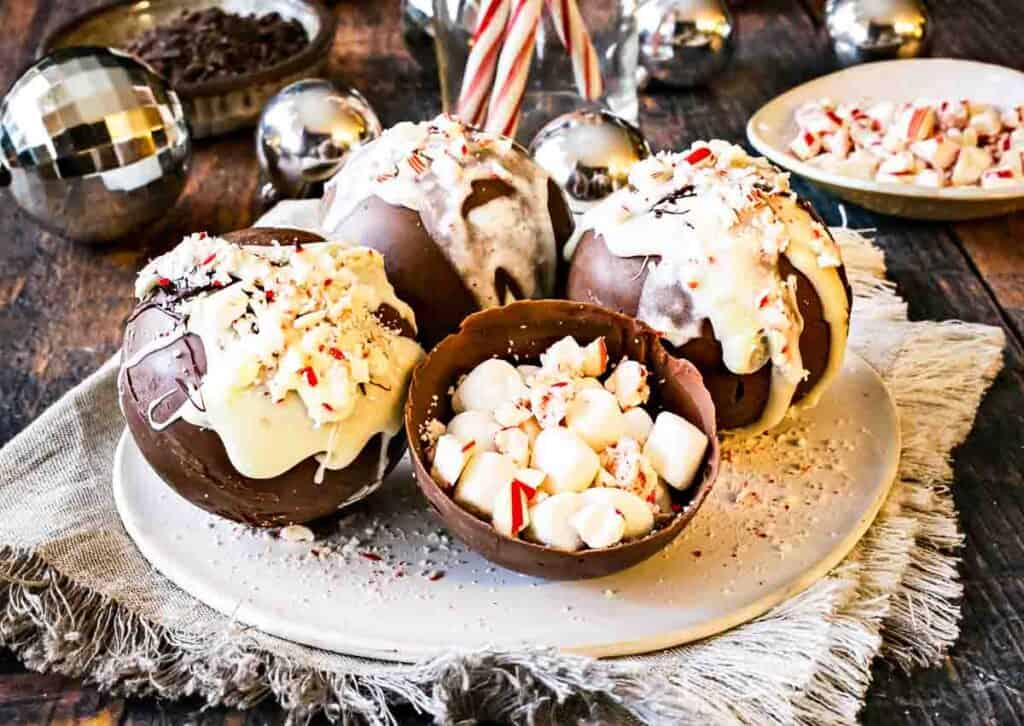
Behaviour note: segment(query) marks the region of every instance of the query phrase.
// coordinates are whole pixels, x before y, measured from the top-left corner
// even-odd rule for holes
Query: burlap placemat
[[[905,305],[885,281],[882,253],[860,235],[837,229],[856,296],[850,346],[880,371],[898,404],[903,435],[902,464],[891,496],[868,534],[841,566],[806,591],[754,621],[703,642],[646,656],[600,661],[545,650],[454,652],[422,664],[404,665],[355,658],[304,647],[242,627],[178,589],[148,566],[120,525],[111,493],[111,461],[123,425],[117,404],[113,360],[70,392],[0,452],[0,640],[32,668],[81,677],[117,692],[175,697],[196,694],[210,703],[246,706],[274,697],[299,721],[316,714],[375,723],[394,723],[394,705],[407,702],[444,724],[486,718],[510,721],[616,723],[851,723],[862,705],[873,659],[883,656],[906,668],[937,663],[957,637],[961,588],[956,574],[961,539],[951,494],[950,452],[969,432],[981,396],[1001,366],[1003,335],[999,328],[955,322],[907,322]]]

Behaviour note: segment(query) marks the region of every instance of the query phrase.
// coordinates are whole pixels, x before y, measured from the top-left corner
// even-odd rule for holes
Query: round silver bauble
[[[0,184],[9,185],[17,204],[40,224],[76,241],[92,243],[116,240],[159,218],[173,207],[186,182],[191,151],[190,135],[178,96],[149,66],[120,51],[99,47],[79,47],[56,50],[36,62],[17,79],[0,105]]]
[[[530,145],[530,152],[538,163],[567,194],[573,213],[581,213],[616,190],[627,184],[630,170],[635,163],[651,155],[651,149],[646,139],[636,126],[607,111],[576,111],[558,117],[546,124],[537,134]]]
[[[637,9],[639,40],[640,79],[644,85],[651,80],[678,87],[692,87],[704,84],[727,65],[735,45],[736,27],[735,20],[722,0],[648,0]]]
[[[379,136],[382,128],[377,115],[361,94],[352,89],[342,89],[325,79],[305,79],[284,88],[269,101],[261,113],[257,129],[256,144],[259,163],[272,188],[264,191],[265,202],[275,198],[304,198],[319,195],[323,183],[336,173],[352,150]]]
[[[925,7],[921,0],[829,0],[826,9],[826,24],[836,58],[840,65],[847,66],[868,61],[905,58],[920,56],[925,50],[928,38],[929,22]]]

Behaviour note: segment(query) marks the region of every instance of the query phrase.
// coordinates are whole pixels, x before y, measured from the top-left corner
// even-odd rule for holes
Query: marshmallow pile
[[[648,535],[660,517],[674,513],[669,487],[686,490],[698,474],[709,441],[703,432],[685,419],[665,410],[653,418],[645,408],[651,394],[645,365],[625,357],[610,370],[604,337],[583,346],[568,336],[553,344],[541,356],[539,365],[516,365],[503,359],[488,359],[459,380],[452,393],[453,418],[446,425],[434,419],[424,433],[435,481],[451,491],[457,504],[491,523],[503,536],[524,538],[562,551],[609,547]]]
[[[913,184],[932,188],[977,186],[995,188],[1024,184],[1024,106],[1003,110],[991,105],[964,100],[939,102],[920,99],[912,103],[835,103],[828,99],[802,105],[794,116],[800,130],[789,149],[798,158],[828,171],[861,179],[892,183]]]

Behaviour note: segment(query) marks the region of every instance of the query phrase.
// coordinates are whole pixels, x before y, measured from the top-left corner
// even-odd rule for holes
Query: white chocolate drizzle
[[[425,227],[463,279],[482,308],[510,302],[499,298],[494,276],[499,269],[505,270],[528,298],[551,296],[554,291],[556,259],[555,237],[548,208],[548,175],[510,140],[466,126],[453,117],[441,115],[429,122],[396,124],[378,139],[356,151],[338,174],[328,183],[321,205],[320,227],[328,237],[333,235],[360,203],[375,196],[387,203],[419,212]],[[497,180],[509,186],[515,193],[494,198],[463,216],[463,205],[473,192],[473,182]]]
[[[207,371],[198,389],[187,389],[187,400],[163,422],[152,419],[157,406],[179,390],[180,383],[148,405],[148,421],[158,431],[179,419],[217,432],[233,465],[244,476],[269,479],[316,455],[320,465],[315,479],[322,482],[325,471],[347,467],[377,434],[384,448],[401,429],[405,390],[413,368],[424,353],[416,342],[380,320],[379,310],[389,308],[415,330],[413,311],[396,296],[385,275],[382,256],[372,250],[331,242],[292,246],[243,246],[203,235],[191,235],[169,253],[153,261],[140,272],[135,292],[144,300],[159,286],[173,295],[164,306],[181,321],[172,333],[150,341],[124,362],[126,370],[190,333],[199,337],[204,347]]]
[[[621,257],[656,256],[660,261],[650,261],[636,316],[661,332],[672,345],[680,346],[699,336],[703,322],[708,320],[722,348],[724,365],[735,374],[753,373],[769,362],[773,365],[769,398],[761,418],[740,431],[757,434],[778,424],[790,408],[797,386],[807,376],[798,347],[804,324],[796,300],[796,278],[782,279],[778,259],[784,254],[798,271],[805,275],[819,296],[831,338],[828,365],[821,379],[799,404],[803,407],[813,406],[841,367],[848,329],[849,302],[838,271],[842,263],[839,249],[826,228],[813,217],[790,190],[788,177],[762,158],[751,157],[741,148],[723,141],[698,142],[684,153],[662,153],[634,165],[629,184],[583,216],[564,254],[570,259],[581,235],[590,229],[601,236],[611,254]]]

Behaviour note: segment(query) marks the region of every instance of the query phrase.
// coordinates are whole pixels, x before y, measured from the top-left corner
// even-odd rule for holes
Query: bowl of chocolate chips
[[[145,2],[115,1],[78,16],[49,35],[39,49],[40,56],[61,47],[96,45],[118,48],[138,56],[169,81],[185,104],[194,139],[212,136],[254,125],[264,104],[279,90],[296,80],[318,74],[325,66],[334,29],[334,18],[322,4],[301,0],[150,0]]]

